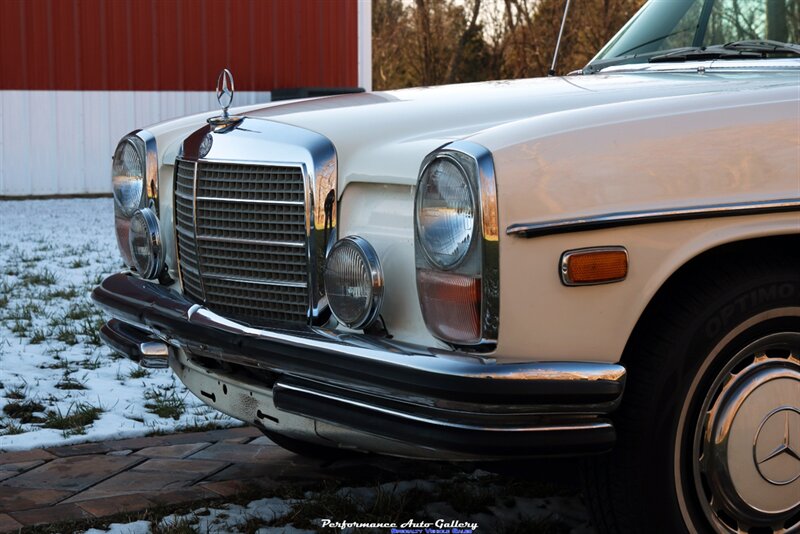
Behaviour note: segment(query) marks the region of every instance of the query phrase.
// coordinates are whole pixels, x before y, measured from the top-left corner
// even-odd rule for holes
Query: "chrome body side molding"
[[[800,211],[800,197],[752,202],[732,203],[668,209],[620,212],[532,223],[516,223],[507,227],[506,234],[525,238],[531,238],[557,234],[579,232],[635,225],[712,218],[729,217]]]

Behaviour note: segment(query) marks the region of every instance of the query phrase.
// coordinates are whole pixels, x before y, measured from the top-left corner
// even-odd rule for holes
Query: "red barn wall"
[[[358,0],[0,0],[4,23],[0,38],[0,90],[74,90],[195,91],[212,89],[217,73],[225,66],[235,74],[237,90],[258,91],[295,87],[358,87]]]

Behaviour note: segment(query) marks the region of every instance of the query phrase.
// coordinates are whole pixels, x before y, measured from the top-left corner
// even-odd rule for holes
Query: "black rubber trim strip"
[[[362,432],[407,443],[422,443],[432,448],[470,454],[493,456],[541,456],[550,455],[567,456],[591,453],[601,453],[610,450],[615,442],[616,436],[613,426],[603,419],[579,419],[541,420],[540,426],[531,426],[525,429],[514,429],[450,426],[429,421],[412,419],[401,415],[378,410],[364,405],[356,405],[310,392],[282,388],[279,382],[274,391],[274,404],[279,410],[297,414]]]
[[[532,238],[558,234],[589,231],[635,225],[716,218],[791,212],[800,212],[800,198],[790,198],[777,200],[741,203],[722,204],[659,210],[651,210],[618,212],[600,215],[533,223],[516,223],[507,227],[506,233],[517,237]]]

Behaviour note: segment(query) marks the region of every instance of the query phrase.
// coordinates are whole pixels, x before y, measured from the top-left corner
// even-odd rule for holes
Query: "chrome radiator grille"
[[[175,175],[175,219],[180,273],[185,294],[221,314],[257,325],[273,321],[306,322],[309,307],[308,274],[308,249],[306,235],[305,181],[300,167],[289,167],[200,161],[196,163],[177,159]]]

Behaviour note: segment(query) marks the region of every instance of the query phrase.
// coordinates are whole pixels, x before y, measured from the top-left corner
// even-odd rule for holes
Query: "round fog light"
[[[365,239],[357,236],[348,236],[338,241],[331,250],[326,261],[324,273],[324,283],[331,311],[340,322],[353,329],[366,327],[375,320],[380,310],[383,296],[383,273],[378,257],[373,248]]]
[[[159,226],[157,218],[153,211],[147,207],[135,212],[131,220],[129,238],[129,244],[134,268],[143,278],[150,279],[156,278],[161,272],[163,265],[163,248],[161,242]]]

